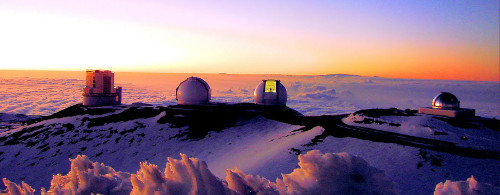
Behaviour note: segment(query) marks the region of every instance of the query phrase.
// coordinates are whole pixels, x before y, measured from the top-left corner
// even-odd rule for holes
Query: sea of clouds
[[[121,73],[120,73],[115,73],[116,86],[123,86],[123,103],[128,104],[140,102],[156,105],[171,105],[176,104],[175,89],[180,82],[190,76],[197,76],[206,80],[212,89],[212,102],[225,102],[229,103],[248,102],[253,102],[253,90],[264,79],[280,79],[287,89],[288,95],[288,106],[306,115],[342,114],[351,113],[360,109],[396,107],[402,109],[408,108],[413,109],[430,106],[433,97],[443,91],[447,91],[453,93],[460,99],[462,107],[475,108],[478,116],[500,118],[500,103],[498,99],[500,95],[500,84],[496,82],[466,81],[395,79],[346,75],[302,76],[272,75],[248,75],[214,74]],[[82,103],[82,88],[84,87],[83,72],[80,77],[69,78],[58,72],[53,72],[50,77],[37,75],[28,71],[23,76],[0,74],[0,113],[39,115],[49,115],[74,104]]]

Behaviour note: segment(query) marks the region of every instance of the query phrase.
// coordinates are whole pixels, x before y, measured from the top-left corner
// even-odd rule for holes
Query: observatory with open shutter
[[[183,105],[195,105],[206,104],[210,101],[211,97],[211,90],[209,86],[203,79],[196,77],[190,77],[185,80],[179,84],[179,85],[176,89],[176,97],[178,104]]]
[[[286,105],[287,99],[287,92],[285,87],[281,84],[280,80],[263,80],[256,88],[254,92],[254,96],[255,104],[268,105]]]

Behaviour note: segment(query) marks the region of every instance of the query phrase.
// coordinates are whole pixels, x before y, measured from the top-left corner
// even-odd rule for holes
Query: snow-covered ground
[[[8,130],[0,134],[0,177],[5,177],[15,182],[25,181],[36,189],[42,187],[49,188],[53,175],[59,173],[63,174],[71,170],[69,158],[74,158],[81,154],[91,159],[111,167],[115,170],[134,174],[144,167],[139,163],[144,161],[161,166],[171,161],[168,157],[179,158],[179,153],[206,161],[208,170],[219,178],[227,178],[227,169],[237,168],[246,174],[262,176],[272,181],[284,174],[295,172],[297,165],[307,170],[307,166],[299,164],[298,154],[314,150],[330,153],[348,158],[352,155],[362,159],[362,167],[354,168],[350,165],[342,165],[338,168],[325,166],[321,164],[338,164],[333,160],[313,160],[312,169],[324,169],[334,171],[320,178],[338,180],[350,176],[357,178],[356,171],[366,170],[360,177],[365,179],[373,177],[394,182],[394,184],[380,190],[393,190],[405,194],[428,194],[434,191],[437,184],[446,180],[461,181],[473,176],[480,182],[500,187],[500,165],[496,158],[475,158],[402,145],[392,142],[375,142],[363,137],[342,137],[328,136],[318,140],[325,131],[336,131],[320,125],[306,126],[273,119],[273,113],[270,118],[250,110],[239,112],[233,109],[229,112],[208,112],[172,107],[145,106],[137,107],[108,107],[86,110],[78,106],[71,108],[63,114],[15,129]],[[499,142],[498,136],[491,137],[491,133],[478,133],[470,137],[471,142],[458,140],[463,147],[477,149],[485,149],[475,141],[482,139]],[[458,136],[451,124],[443,123],[429,128],[441,133],[435,137],[447,135]],[[294,177],[300,185],[309,185],[313,181],[332,183],[315,178],[299,180],[308,174],[298,170]],[[493,131],[482,127],[478,129],[463,129],[460,131]],[[488,146],[487,150],[499,152],[499,146]],[[427,124],[424,117],[421,123],[414,123],[415,126]],[[392,131],[410,135],[421,135],[400,131]],[[395,116],[392,120],[406,121]],[[373,167],[375,171],[368,171],[366,167]],[[59,179],[61,183],[69,179]],[[343,120],[349,123],[350,117]],[[346,174],[339,172],[349,170]],[[100,173],[98,170],[89,173]],[[151,173],[145,170],[141,172]],[[368,176],[374,174],[380,176]]]
[[[500,134],[497,129],[486,128],[482,123],[493,120],[486,119],[470,120],[472,121],[463,120],[459,121],[455,120],[450,120],[449,118],[423,114],[412,114],[412,116],[396,116],[392,115],[386,116],[375,116],[364,115],[359,112],[355,112],[342,120],[347,124],[353,126],[365,127],[378,130],[399,133],[419,137],[445,141],[455,143],[459,146],[466,147],[472,146],[479,149],[484,149],[495,150],[499,148]],[[493,125],[498,125],[498,123],[494,123]]]
[[[359,183],[359,178],[375,178],[386,185],[384,177],[395,184],[379,191],[394,189],[401,194],[418,194],[466,192],[481,189],[497,192],[500,185],[500,164],[498,159],[469,157],[403,145],[391,142],[378,142],[357,137],[327,136],[317,140],[327,129],[321,126],[308,127],[255,115],[234,118],[230,115],[219,118],[213,115],[215,123],[191,123],[184,121],[190,116],[172,111],[161,106],[175,105],[175,86],[189,76],[198,76],[206,80],[212,88],[213,102],[253,102],[253,89],[263,79],[272,78],[281,80],[288,90],[288,106],[308,116],[352,113],[361,109],[396,107],[402,109],[429,106],[433,97],[441,91],[451,91],[461,100],[461,107],[475,108],[478,116],[500,118],[500,90],[498,82],[446,81],[393,79],[344,75],[310,76],[204,74],[176,74],[116,73],[117,85],[124,87],[124,103],[144,102],[155,106],[105,108],[99,111],[49,119],[31,124],[16,123],[33,117],[18,114],[37,115],[49,115],[80,102],[83,80],[76,74],[46,73],[32,76],[1,72],[0,77],[0,109],[2,126],[0,133],[0,176],[19,184],[23,180],[39,192],[41,187],[53,189],[50,183],[61,184],[60,189],[71,185],[63,185],[79,174],[82,188],[105,178],[92,179],[101,175],[113,181],[108,185],[120,184],[123,189],[139,193],[147,191],[149,185],[162,185],[160,181],[170,181],[188,191],[194,189],[192,183],[211,182],[210,177],[182,177],[181,172],[169,171],[169,167],[178,167],[180,171],[192,164],[198,171],[193,173],[206,175],[208,170],[221,180],[225,190],[239,192],[247,190],[250,185],[254,191],[266,189],[270,192],[295,192],[312,193],[323,182],[334,183],[331,179],[341,183],[347,177]],[[387,116],[373,117],[352,114],[342,120],[347,124],[356,126],[455,143],[459,146],[500,152],[499,132],[481,126],[457,127],[445,121],[427,115],[407,116]],[[206,170],[198,160],[184,158],[179,153],[205,161],[207,165]],[[311,170],[323,170],[319,176],[309,174]],[[128,175],[135,174],[133,181],[123,181]],[[147,179],[156,174],[163,176],[157,180]],[[351,159],[350,163],[339,163],[338,159]],[[67,158],[76,158],[78,154],[87,156],[70,161]],[[52,175],[63,174],[54,182]],[[189,134],[201,130],[207,134]],[[253,175],[259,175],[271,181],[280,180],[275,183]],[[145,161],[159,167],[139,163]],[[4,185],[16,187],[5,180]],[[96,165],[92,162],[98,162],[106,165]],[[338,191],[350,194],[354,191]],[[322,151],[309,153],[312,149]],[[176,161],[167,157],[182,159]],[[168,184],[163,190],[169,191]],[[67,173],[73,177],[63,177]]]

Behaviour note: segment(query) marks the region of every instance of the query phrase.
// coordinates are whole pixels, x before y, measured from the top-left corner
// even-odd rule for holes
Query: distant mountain
[[[320,77],[329,78],[341,78],[356,77],[362,77],[359,75],[343,74],[328,74],[326,75],[320,75]]]
[[[85,107],[79,104],[67,108],[49,116],[16,122],[19,126],[0,132],[0,177],[19,183],[23,180],[35,189],[48,188],[53,175],[69,172],[70,168],[70,159],[82,154],[94,161],[101,162],[117,171],[136,173],[140,168],[140,161],[164,166],[168,157],[178,158],[180,153],[206,161],[209,169],[219,178],[225,178],[226,169],[236,167],[246,173],[263,176],[272,181],[283,173],[291,173],[298,165],[297,155],[312,150],[335,153],[346,152],[366,160],[371,166],[384,171],[388,178],[395,182],[399,192],[406,194],[431,194],[437,184],[447,179],[464,180],[472,175],[479,180],[496,186],[500,185],[500,174],[493,170],[500,170],[498,141],[500,140],[495,124],[497,120],[477,118],[466,121],[458,121],[417,114],[413,112],[394,109],[364,110],[349,115],[305,116],[285,106],[267,106],[243,103],[239,104],[214,104],[199,106],[154,106],[143,104],[101,107]],[[6,118],[11,116],[0,115]]]

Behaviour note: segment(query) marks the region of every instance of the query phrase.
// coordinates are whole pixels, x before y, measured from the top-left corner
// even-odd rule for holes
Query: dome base
[[[106,96],[85,96],[84,94],[83,99],[83,105],[86,106],[99,106],[116,105],[120,105],[121,103],[121,96],[116,95]]]
[[[473,109],[460,108],[458,109],[439,109],[427,107],[423,108],[419,108],[418,113],[425,114],[437,115],[441,116],[445,116],[453,118],[467,118],[474,117],[475,115],[475,110]]]

